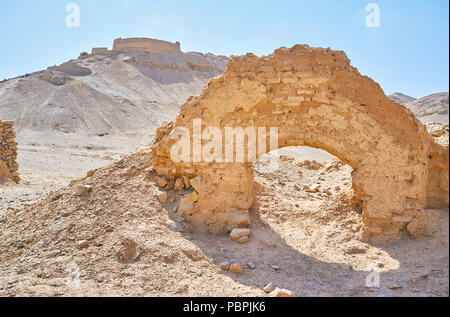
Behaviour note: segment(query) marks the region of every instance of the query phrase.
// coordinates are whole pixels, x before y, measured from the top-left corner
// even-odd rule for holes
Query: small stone
[[[168,183],[166,179],[162,177],[157,176],[156,178],[157,184],[160,187],[165,187]]]
[[[229,269],[231,273],[240,274],[244,273],[243,272],[243,266],[241,264],[237,263],[233,263],[233,265],[232,263]]]
[[[185,221],[185,218],[181,216],[178,216],[176,220],[176,222],[180,223]]]
[[[174,185],[174,189],[178,191],[180,191],[184,189],[184,184],[185,186],[183,179],[184,178],[177,178]]]
[[[219,264],[219,267],[223,270],[229,270],[230,268],[230,262],[226,261],[227,262],[223,262]]]
[[[88,246],[89,242],[86,240],[82,240],[77,243],[77,248],[80,249],[85,247]]]
[[[95,171],[93,170],[89,171],[88,171],[86,175],[88,177],[90,177],[94,175],[95,173]]]
[[[98,281],[99,283],[103,282],[103,277],[101,276],[98,277]]]
[[[376,261],[376,263],[375,263],[377,267],[381,268],[384,267],[384,263],[380,261]]]
[[[270,283],[264,287],[263,290],[264,292],[269,293],[270,293],[275,290],[275,287],[273,283]]]
[[[247,267],[249,267],[251,269],[255,269],[256,267],[256,265],[254,263],[250,262],[248,264],[247,262]]]
[[[249,241],[249,237],[248,236],[244,236],[246,237],[242,237],[237,239],[232,239],[233,241],[243,244],[248,242]]]
[[[276,288],[275,290],[270,293],[270,296],[273,297],[294,297],[296,296],[295,293],[289,290]]]
[[[157,199],[162,203],[166,203],[168,198],[168,194],[165,192],[160,192],[156,194]]]
[[[77,187],[76,195],[78,196],[82,196],[91,191],[92,190],[92,186],[91,185],[79,184]]]
[[[271,266],[274,270],[279,271],[281,269],[280,266],[275,265],[271,265]]]
[[[236,228],[231,231],[230,236],[231,239],[238,239],[244,237],[249,236],[251,232],[251,230],[247,228]]]

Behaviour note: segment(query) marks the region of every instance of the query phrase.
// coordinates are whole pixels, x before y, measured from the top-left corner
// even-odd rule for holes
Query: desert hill
[[[391,99],[395,101],[400,104],[404,105],[415,100],[417,100],[416,99],[407,95],[397,92],[387,96]]]
[[[146,133],[158,127],[161,121],[174,119],[179,107],[189,96],[198,94],[209,79],[222,73],[229,58],[207,54],[178,52],[174,54],[143,52],[117,52],[107,55],[95,55],[83,54],[78,58],[58,66],[26,76],[5,81],[0,84],[0,118],[16,121],[16,131],[50,131],[91,135],[102,135],[106,134],[121,135],[134,132]]]
[[[427,123],[436,122],[449,125],[449,92],[443,92],[426,96],[420,99],[407,103],[405,106],[409,108],[423,123]]]

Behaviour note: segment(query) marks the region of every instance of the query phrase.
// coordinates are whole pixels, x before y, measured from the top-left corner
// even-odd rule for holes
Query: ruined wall
[[[113,46],[113,50],[114,50],[126,53],[139,51],[143,51],[151,53],[156,53],[175,54],[180,52],[180,42],[172,43],[165,41],[153,39],[145,38],[131,38],[123,39],[119,38],[119,39],[114,40]]]
[[[13,122],[9,121],[0,121],[0,161],[3,161],[6,165],[15,182],[19,182],[20,178],[18,172],[19,165],[16,163],[17,153],[17,144],[15,140],[16,136],[13,127]]]
[[[163,177],[162,183],[168,181],[167,189],[193,186],[195,191],[180,203],[177,212],[193,223],[216,233],[226,232],[231,227],[244,227],[250,224],[248,210],[253,204],[253,171],[250,162],[201,161],[193,163],[191,146],[191,162],[173,163],[170,154],[171,149],[178,139],[173,137],[179,127],[187,128],[192,139],[193,120],[201,118],[203,130],[207,127],[218,127],[223,138],[225,127],[278,127],[278,147],[302,145],[324,149],[353,167],[353,188],[363,211],[363,220],[365,224],[364,239],[390,240],[397,239],[413,220],[420,218],[423,208],[435,204],[448,205],[448,169],[448,152],[436,144],[425,128],[409,110],[386,97],[380,86],[369,78],[360,74],[350,63],[344,52],[311,47],[304,45],[297,45],[292,48],[278,49],[271,55],[258,58],[252,54],[232,58],[223,77],[211,80],[201,96],[189,99],[182,107],[176,121],[165,125],[158,130],[153,147],[153,164],[155,172]],[[269,151],[267,140],[265,148],[257,153],[257,157]],[[201,144],[206,144],[213,136],[207,135]],[[225,153],[225,142],[222,142],[222,153]]]
[[[108,48],[104,47],[95,47],[97,48],[92,48],[91,55],[107,55],[108,53]]]

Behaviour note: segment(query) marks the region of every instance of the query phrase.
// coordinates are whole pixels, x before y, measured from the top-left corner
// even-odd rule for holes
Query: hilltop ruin
[[[356,197],[355,202],[361,206],[363,213],[364,239],[391,240],[398,239],[403,231],[407,231],[414,236],[423,233],[426,222],[424,207],[448,207],[449,181],[448,150],[435,143],[425,128],[409,110],[386,97],[380,86],[368,77],[362,75],[353,67],[344,52],[301,45],[297,45],[292,48],[280,48],[271,55],[260,58],[252,54],[232,59],[222,77],[211,80],[207,87],[199,97],[191,98],[181,107],[181,111],[175,122],[168,123],[159,129],[153,145],[153,168],[161,176],[160,183],[168,189],[193,187],[194,191],[179,204],[178,213],[196,225],[215,233],[224,233],[232,227],[247,227],[250,223],[249,210],[253,203],[253,177],[252,162],[194,162],[191,147],[190,162],[174,162],[171,158],[171,149],[177,140],[173,136],[177,127],[186,128],[192,137],[194,120],[202,119],[202,132],[205,127],[218,127],[223,136],[225,127],[278,127],[278,147],[304,145],[325,150],[353,168],[353,187]],[[258,151],[257,157],[269,151],[266,143],[266,151]],[[210,140],[206,138],[201,141],[205,145]],[[226,152],[222,141],[222,153]]]
[[[120,53],[144,52],[151,53],[174,54],[182,52],[181,51],[179,42],[173,43],[166,41],[148,38],[127,38],[125,39],[119,38],[114,40],[112,50],[110,50],[106,47],[96,47],[91,50],[91,55],[112,55]]]

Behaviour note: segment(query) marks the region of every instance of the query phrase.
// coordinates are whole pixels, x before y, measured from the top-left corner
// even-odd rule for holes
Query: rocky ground
[[[351,168],[338,161],[324,157],[318,161],[282,156],[278,170],[268,170],[264,160],[255,163],[256,201],[251,213],[252,221],[249,243],[241,244],[233,241],[227,236],[218,236],[196,231],[175,213],[177,203],[186,192],[168,192],[168,201],[162,205],[154,196],[159,191],[149,164],[150,152],[145,149],[118,160],[111,155],[112,163],[61,189],[49,188],[50,196],[28,206],[6,208],[0,216],[0,296],[269,296],[262,290],[268,283],[293,292],[298,296],[449,296],[448,273],[448,210],[429,210],[441,219],[439,230],[430,236],[414,240],[406,239],[397,243],[379,245],[360,242],[361,217],[357,207],[351,205]],[[366,287],[366,279],[373,271],[380,271],[380,287]],[[243,274],[232,273],[219,267],[225,262],[242,264]],[[89,165],[101,164],[88,155],[79,171],[84,173]],[[80,184],[91,185],[90,191],[81,196],[76,195]]]

